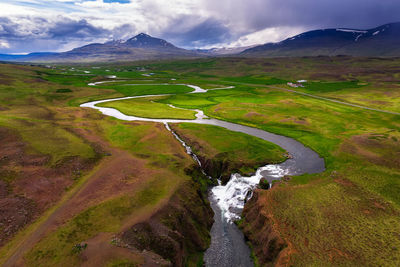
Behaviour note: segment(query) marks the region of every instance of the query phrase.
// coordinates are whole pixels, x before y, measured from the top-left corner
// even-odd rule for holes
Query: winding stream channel
[[[204,256],[204,261],[207,266],[254,266],[250,256],[250,250],[245,242],[243,234],[232,221],[239,219],[246,199],[252,196],[252,191],[258,184],[261,178],[266,178],[270,184],[275,180],[278,180],[285,175],[298,175],[308,173],[318,173],[325,170],[324,160],[314,151],[295,140],[291,138],[274,134],[266,131],[246,126],[215,119],[209,118],[200,110],[196,110],[196,119],[191,120],[171,119],[151,119],[125,115],[116,109],[96,106],[97,104],[120,100],[168,95],[172,94],[161,94],[159,95],[150,95],[126,97],[94,101],[82,104],[81,107],[86,107],[96,109],[105,115],[128,121],[143,121],[164,123],[167,129],[180,141],[187,151],[201,167],[201,163],[197,157],[185,143],[170,128],[168,123],[174,123],[187,122],[220,126],[229,130],[248,134],[276,144],[286,150],[292,157],[281,164],[271,164],[258,168],[255,174],[249,177],[244,177],[238,174],[232,174],[229,182],[225,185],[216,186],[211,189],[209,194],[209,198],[214,214],[214,223],[211,230],[211,244]],[[197,86],[183,84],[194,89],[191,93],[204,93],[208,91]],[[234,87],[209,89],[212,90],[229,89]],[[97,84],[89,84],[93,86]]]

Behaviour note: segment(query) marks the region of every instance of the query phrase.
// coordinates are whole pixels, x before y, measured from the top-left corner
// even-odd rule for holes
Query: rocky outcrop
[[[202,167],[207,174],[208,175],[214,178],[216,178],[220,179],[223,184],[225,184],[229,181],[230,177],[231,174],[237,172],[240,167],[236,166],[233,166],[232,162],[229,161],[228,153],[221,153],[214,156],[216,157],[211,158],[199,156],[198,157],[202,165]]]
[[[140,250],[150,250],[167,260],[174,266],[195,266],[202,261],[204,251],[208,248],[210,241],[210,230],[213,223],[213,212],[207,199],[206,188],[199,181],[199,172],[188,171],[193,175],[197,176],[192,181],[188,181],[181,185],[166,205],[148,220],[134,225],[121,236],[122,241],[130,247],[134,247]]]
[[[276,266],[280,259],[285,254],[284,251],[287,246],[286,242],[281,237],[279,233],[274,226],[271,217],[266,213],[265,208],[266,203],[265,203],[259,199],[260,190],[256,190],[253,195],[253,196],[246,204],[243,211],[243,218],[240,224],[240,227],[244,233],[246,238],[250,243],[254,253],[260,266]],[[268,193],[264,191],[263,193]]]

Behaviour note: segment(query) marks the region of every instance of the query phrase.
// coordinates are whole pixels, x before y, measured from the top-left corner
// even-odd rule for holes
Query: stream
[[[186,149],[186,151],[201,167],[201,163],[192,151],[190,147],[171,130],[168,123],[174,123],[187,122],[219,126],[232,131],[248,134],[276,144],[286,150],[291,157],[284,162],[279,164],[271,164],[258,168],[255,174],[249,177],[244,177],[238,174],[232,174],[229,182],[225,185],[219,185],[212,188],[209,193],[209,198],[211,206],[214,212],[214,223],[211,230],[211,244],[204,256],[204,261],[207,266],[241,266],[245,267],[254,265],[250,257],[251,252],[244,239],[243,234],[232,221],[239,219],[245,203],[246,199],[252,197],[252,191],[258,184],[261,178],[266,178],[270,184],[286,175],[298,175],[308,173],[316,173],[323,172],[325,168],[324,160],[314,151],[294,139],[247,126],[210,118],[204,115],[203,111],[197,109],[196,119],[191,120],[173,119],[152,119],[126,115],[114,108],[98,107],[97,104],[120,100],[155,96],[172,95],[170,94],[164,94],[160,95],[150,95],[126,97],[87,102],[80,106],[96,109],[105,115],[128,121],[143,121],[164,123],[165,126]],[[208,91],[197,86],[184,84],[194,89],[191,93],[204,93]],[[215,90],[230,89],[234,87],[208,89]]]

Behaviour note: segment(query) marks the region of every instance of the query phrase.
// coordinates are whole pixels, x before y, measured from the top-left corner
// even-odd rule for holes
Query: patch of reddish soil
[[[24,197],[11,194],[10,195],[8,187],[5,182],[0,180],[0,227],[1,231],[0,238],[0,244],[2,245],[20,229],[20,228],[29,223],[37,212],[37,209],[32,201]]]
[[[74,171],[80,171],[88,168],[89,164],[77,158],[71,158],[60,164],[56,169],[48,166],[49,157],[45,155],[38,155],[26,153],[26,146],[14,131],[4,128],[0,128],[0,138],[2,141],[0,144],[0,179],[1,184],[0,203],[1,207],[0,244],[1,246],[21,228],[30,222],[55,202],[59,200],[66,187],[70,186],[73,182],[71,178]]]

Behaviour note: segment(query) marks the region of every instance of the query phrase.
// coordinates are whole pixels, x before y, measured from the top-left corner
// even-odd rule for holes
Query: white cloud
[[[8,42],[4,40],[0,40],[0,48],[6,48],[6,49],[10,48],[10,46]]]
[[[248,46],[256,44],[261,44],[273,42],[278,42],[283,40],[287,38],[298,34],[304,32],[304,28],[300,27],[271,27],[273,28],[268,28],[252,33],[245,35],[241,37],[236,41],[227,44],[228,47],[233,47]]]

